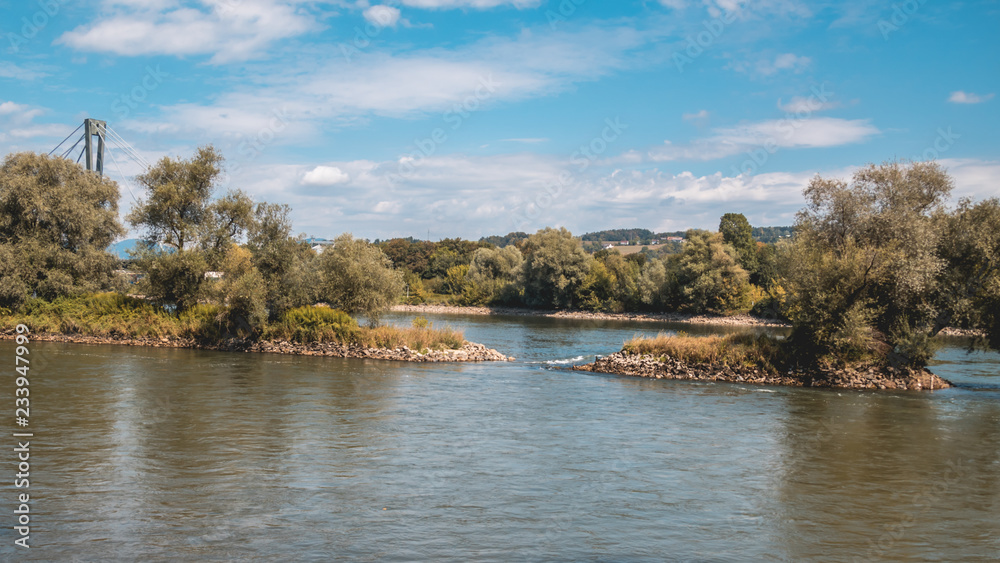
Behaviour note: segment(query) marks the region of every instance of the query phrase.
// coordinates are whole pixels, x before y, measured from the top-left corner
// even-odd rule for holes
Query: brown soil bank
[[[99,344],[200,349],[226,351],[276,353],[284,354],[422,362],[458,362],[511,361],[515,360],[481,344],[466,342],[459,350],[432,350],[422,354],[405,346],[393,349],[373,348],[329,342],[316,342],[304,344],[284,341],[279,342],[230,340],[219,344],[205,345],[193,340],[173,337],[155,338],[117,338],[80,335],[46,334],[33,334],[28,337],[33,341],[63,342],[89,344]],[[12,339],[16,336],[12,333],[0,334],[0,339]]]
[[[951,387],[950,383],[925,369],[898,368],[870,366],[855,369],[829,370],[817,370],[806,372],[790,372],[784,375],[766,372],[760,369],[732,367],[727,365],[689,364],[667,357],[662,361],[651,355],[638,355],[622,351],[600,358],[590,364],[574,366],[576,370],[663,379],[673,379],[795,386],[858,389],[888,389],[933,390]]]

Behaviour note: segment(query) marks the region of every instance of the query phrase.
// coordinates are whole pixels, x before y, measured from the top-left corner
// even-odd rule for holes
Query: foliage
[[[789,293],[788,314],[794,325],[793,340],[808,354],[846,359],[862,354],[874,354],[893,364],[925,365],[933,353],[932,337],[951,322],[962,319],[971,327],[985,329],[992,339],[991,316],[997,294],[991,289],[1000,274],[1000,206],[995,199],[975,204],[964,200],[954,212],[944,207],[953,185],[951,179],[936,163],[889,163],[870,165],[858,171],[850,183],[816,177],[805,192],[809,204],[798,216],[796,240],[785,250],[785,285]]]
[[[327,307],[313,306],[304,306],[291,309],[285,312],[279,322],[269,327],[266,334],[271,339],[284,339],[302,343],[331,341],[349,343],[353,341],[359,330],[357,321],[344,311]]]
[[[196,304],[205,296],[206,280],[205,275],[209,268],[205,254],[197,250],[186,250],[171,252],[160,250],[141,244],[134,255],[134,265],[145,274],[137,288],[145,297],[158,304],[175,306],[181,312]]]
[[[290,209],[287,205],[257,203],[254,209],[254,216],[247,231],[247,247],[252,254],[252,263],[260,273],[266,288],[265,305],[271,320],[275,320],[290,308],[316,303],[316,290],[319,285],[319,275],[315,264],[316,254],[308,244],[291,236],[292,225],[289,217]]]
[[[524,246],[525,255],[524,270],[524,300],[529,306],[550,307],[572,307],[576,296],[590,270],[591,259],[570,232],[564,228],[556,229],[546,228],[529,237]]]
[[[480,248],[473,254],[467,277],[469,284],[478,292],[474,304],[513,304],[520,299],[519,285],[523,266],[523,256],[516,246],[511,245],[501,248]]]
[[[118,189],[114,182],[84,170],[69,160],[26,152],[6,156],[0,168],[0,299],[0,306],[17,309],[33,294],[48,299],[114,288],[117,281],[113,273],[117,260],[104,249],[125,231],[117,219]]]
[[[191,309],[181,316],[176,316],[144,300],[126,296],[118,293],[104,293],[59,297],[51,301],[36,299],[29,300],[21,312],[16,315],[0,318],[0,325],[5,329],[11,328],[18,323],[25,323],[34,333],[73,333],[114,338],[157,338],[169,336],[200,339],[216,339],[220,336],[215,320],[220,308],[216,306],[200,305]]]
[[[698,230],[689,230],[686,234],[686,242],[682,253],[670,261],[670,266],[674,271],[674,281],[676,289],[672,292],[678,302],[679,307],[694,313],[730,314],[746,312],[752,305],[752,295],[747,273],[736,262],[732,248],[724,245],[721,234]]]
[[[378,247],[360,239],[354,239],[349,233],[338,237],[333,248],[329,248],[320,255],[318,263],[322,276],[320,297],[333,306],[344,310],[351,314],[364,314],[372,326],[377,325],[381,315],[393,305],[403,291],[403,276],[401,271],[393,269],[391,262]]]
[[[724,243],[732,246],[736,253],[737,262],[745,270],[749,272],[756,270],[756,259],[757,251],[756,244],[752,237],[752,228],[744,215],[739,213],[725,213],[720,220],[719,231],[722,235]]]
[[[216,181],[221,171],[222,157],[212,146],[199,148],[195,157],[190,160],[163,158],[152,168],[137,177],[137,181],[147,190],[147,197],[139,202],[126,219],[133,225],[147,229],[145,239],[149,245],[154,246],[162,244],[174,249],[183,250],[198,242],[203,236],[211,214],[210,203]]]
[[[215,301],[226,306],[222,311],[218,320],[223,324],[229,333],[245,338],[258,333],[265,327],[268,317],[266,305],[267,289],[265,281],[259,270],[252,264],[250,251],[231,243],[224,256],[221,266],[224,276],[218,284],[217,295]]]

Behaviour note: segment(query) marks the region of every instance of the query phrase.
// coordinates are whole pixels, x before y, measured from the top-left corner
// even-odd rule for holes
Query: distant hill
[[[786,226],[781,226],[777,227],[752,227],[752,237],[757,241],[765,243],[774,243],[783,238],[790,238],[794,231],[794,227]]]
[[[529,234],[522,232],[511,232],[504,236],[494,235],[480,238],[478,242],[485,242],[501,248],[511,245],[528,238]]]
[[[581,236],[581,240],[586,241],[602,241],[600,242],[646,240],[655,238],[655,234],[651,231],[647,229],[634,228],[632,229],[616,229],[587,233]]]
[[[107,249],[107,251],[121,259],[129,259],[128,251],[136,249],[136,245],[140,242],[140,239],[125,239],[125,240],[111,244]]]

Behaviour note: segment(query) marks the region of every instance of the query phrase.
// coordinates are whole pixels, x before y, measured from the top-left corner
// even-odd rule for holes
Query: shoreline
[[[695,315],[679,313],[608,313],[577,310],[543,310],[509,307],[458,306],[450,305],[412,305],[402,304],[393,306],[391,312],[398,312],[428,314],[446,314],[524,316],[594,320],[634,321],[645,322],[668,322],[709,325],[758,326],[781,328],[791,328],[790,324],[779,321],[746,315],[725,316]]]
[[[38,333],[28,336],[34,342],[56,342],[91,345],[112,345],[191,349],[253,353],[274,353],[279,354],[418,362],[507,362],[516,360],[481,344],[466,341],[460,349],[450,350],[430,350],[425,354],[404,346],[395,349],[371,348],[354,344],[345,344],[334,342],[314,342],[305,344],[286,341],[249,341],[232,339],[216,344],[203,344],[191,339],[172,337],[121,338],[71,334]],[[13,340],[16,335],[12,331],[0,334],[0,340]]]
[[[609,313],[578,310],[548,310],[508,307],[465,306],[424,304],[416,305],[398,304],[391,307],[391,312],[404,313],[476,315],[487,316],[527,316],[592,320],[603,320],[649,322],[668,322],[700,325],[741,326],[779,328],[792,328],[790,323],[746,314],[729,316],[699,315],[680,313]],[[947,327],[940,331],[939,336],[960,337],[971,337],[982,336],[978,331]]]
[[[711,381],[797,387],[818,387],[865,390],[937,390],[952,387],[951,383],[925,369],[897,368],[876,366],[842,369],[820,369],[808,372],[800,371],[789,371],[785,376],[757,368],[735,367],[726,365],[690,364],[668,357],[658,358],[651,355],[638,355],[620,351],[607,356],[597,358],[592,363],[572,366],[572,370],[637,377],[660,379]]]

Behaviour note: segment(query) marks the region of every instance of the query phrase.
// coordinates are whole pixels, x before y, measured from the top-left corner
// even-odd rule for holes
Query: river
[[[964,340],[948,340],[931,368],[959,387],[931,393],[848,391],[638,379],[560,369],[617,350],[631,335],[671,329],[697,333],[724,329],[677,325],[541,318],[434,315],[433,323],[464,329],[466,337],[518,358],[507,364],[413,364],[346,359],[54,343],[31,343],[31,550],[13,547],[14,453],[6,449],[0,558],[47,561],[228,560],[349,561],[983,561],[1000,559],[1000,354],[964,352]],[[12,376],[2,392],[14,417]],[[2,357],[13,363],[13,342],[0,342]],[[395,313],[387,320],[406,324],[411,317]]]

